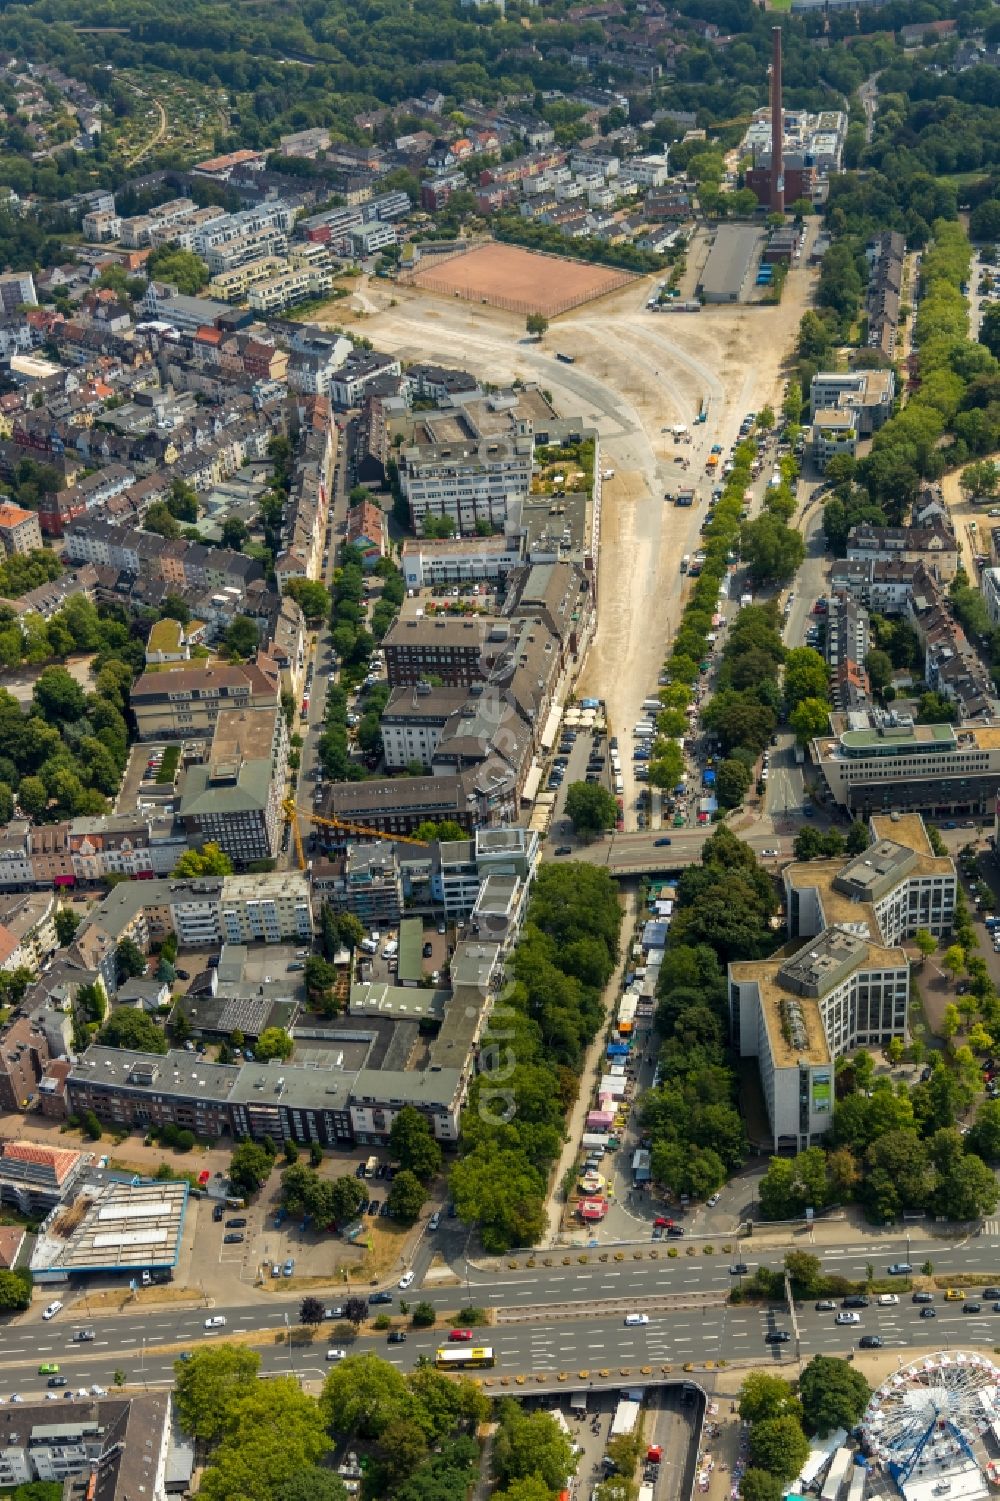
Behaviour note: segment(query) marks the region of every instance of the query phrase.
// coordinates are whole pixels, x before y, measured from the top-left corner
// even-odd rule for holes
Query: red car
[[[668,1228],[674,1225],[673,1219],[660,1216],[654,1220],[654,1226],[660,1228]]]
[[[208,1170],[204,1170],[198,1174],[198,1182],[199,1186],[204,1187],[209,1183],[211,1174]]]
[[[471,1342],[473,1337],[472,1329],[453,1329],[448,1336],[449,1342]]]

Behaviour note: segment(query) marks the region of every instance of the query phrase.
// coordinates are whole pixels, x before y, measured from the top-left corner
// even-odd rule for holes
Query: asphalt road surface
[[[936,1318],[924,1319],[903,1288],[898,1305],[862,1309],[860,1326],[837,1326],[834,1312],[818,1313],[810,1302],[797,1311],[801,1344],[768,1345],[764,1336],[775,1330],[793,1330],[785,1307],[704,1302],[705,1296],[725,1297],[733,1285],[729,1256],[705,1257],[699,1245],[699,1256],[667,1259],[663,1247],[659,1261],[562,1265],[496,1273],[471,1268],[458,1286],[407,1291],[411,1306],[419,1297],[433,1304],[443,1321],[436,1331],[408,1331],[405,1346],[387,1345],[385,1335],[363,1336],[347,1349],[374,1351],[406,1370],[441,1343],[457,1309],[468,1300],[485,1307],[526,1310],[526,1321],[499,1324],[482,1333],[505,1374],[527,1374],[629,1367],[711,1359],[782,1362],[819,1353],[847,1353],[863,1334],[880,1334],[887,1349],[993,1344],[1000,1342],[1000,1317],[985,1300],[981,1315],[966,1314],[961,1303],[945,1303],[942,1291],[935,1294]],[[278,1300],[274,1303],[179,1311],[164,1306],[90,1317],[80,1299],[44,1324],[37,1317],[11,1322],[0,1333],[0,1397],[44,1393],[46,1379],[36,1372],[40,1362],[57,1362],[75,1390],[95,1383],[111,1388],[116,1370],[124,1371],[129,1384],[169,1382],[178,1353],[210,1341],[259,1332],[264,1371],[289,1371],[315,1379],[326,1369],[325,1350],[334,1341],[328,1325],[311,1346],[292,1346],[275,1340],[287,1321],[296,1324],[298,1299]],[[901,1235],[868,1245],[809,1247],[827,1270],[862,1279],[870,1262],[882,1278],[891,1262],[908,1258],[918,1267],[929,1249],[937,1276],[952,1270],[993,1276],[1000,1285],[1000,1235],[992,1232],[952,1246],[920,1244],[912,1249]],[[756,1254],[752,1241],[744,1241],[737,1254],[752,1272],[759,1263],[780,1267],[783,1247]],[[624,1314],[649,1308],[649,1325],[626,1328]],[[692,1305],[664,1309],[656,1301],[678,1294],[692,1298]],[[93,1328],[96,1340],[83,1346],[72,1342],[75,1329]],[[226,1328],[208,1333],[205,1318],[225,1312]],[[398,1290],[391,1305],[379,1310],[399,1316]]]

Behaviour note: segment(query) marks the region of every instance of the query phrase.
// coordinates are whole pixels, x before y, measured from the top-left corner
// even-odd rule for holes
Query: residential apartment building
[[[36,1401],[0,1410],[0,1483],[6,1491],[25,1484],[44,1482],[61,1485],[65,1501],[133,1501],[140,1496],[149,1501],[165,1501],[170,1492],[184,1486],[183,1473],[190,1478],[191,1464],[178,1466],[177,1443],[172,1428],[172,1401],[168,1391],[97,1400],[79,1398],[54,1410],[50,1403]]]
[[[394,689],[381,716],[381,727],[386,769],[399,770],[418,762],[429,769],[442,734],[448,721],[466,702],[468,695],[465,686],[433,687],[427,681]]]
[[[0,544],[7,555],[22,554],[41,548],[42,544],[41,532],[37,513],[25,509],[9,502],[1,502],[0,507]]]
[[[233,876],[225,878],[220,913],[223,942],[245,944],[254,942],[273,943],[289,940],[312,943],[313,925],[308,881],[302,873],[273,873],[269,875]]]
[[[958,569],[959,548],[953,531],[941,522],[922,527],[877,527],[868,523],[852,527],[848,536],[847,559],[853,561],[888,561],[894,559],[910,562],[922,562],[940,578],[949,581]]]
[[[30,1016],[20,1014],[0,1034],[0,1110],[7,1112],[18,1112],[27,1108],[31,1100],[37,1096],[38,1086],[51,1056],[45,1032]]]
[[[130,707],[135,718],[139,740],[204,738],[213,734],[220,714],[223,710],[277,710],[280,706],[279,688],[254,664],[188,664],[174,670],[144,673],[135,681],[130,696]]]
[[[31,271],[14,271],[0,274],[0,313],[8,317],[15,314],[22,306],[36,304],[38,300]]]

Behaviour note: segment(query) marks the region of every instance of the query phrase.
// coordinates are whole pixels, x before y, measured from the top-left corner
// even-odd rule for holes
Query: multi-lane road
[[[459,1308],[468,1301],[494,1311],[497,1322],[482,1336],[496,1351],[498,1374],[534,1376],[608,1372],[726,1359],[730,1363],[786,1362],[820,1353],[848,1353],[863,1335],[879,1334],[886,1349],[993,1345],[1000,1340],[1000,1316],[987,1301],[976,1316],[935,1292],[935,1319],[923,1318],[902,1282],[898,1304],[865,1308],[859,1326],[837,1326],[834,1312],[816,1310],[812,1302],[796,1308],[800,1344],[768,1345],[767,1333],[794,1329],[787,1309],[780,1305],[728,1304],[725,1300],[738,1279],[729,1270],[735,1256],[753,1272],[759,1264],[780,1268],[785,1248],[758,1250],[750,1239],[729,1255],[688,1255],[684,1245],[675,1260],[660,1246],[658,1259],[581,1262],[503,1271],[456,1267],[461,1277],[451,1286],[408,1290],[408,1299],[430,1301],[439,1316],[436,1330],[408,1330],[405,1345],[387,1345],[385,1334],[363,1335],[346,1347],[353,1351],[372,1350],[406,1370],[445,1340]],[[291,1346],[279,1337],[289,1324],[296,1325],[298,1301],[276,1297],[227,1308],[175,1309],[160,1304],[113,1314],[89,1314],[82,1299],[74,1301],[48,1323],[39,1322],[38,1310],[0,1330],[0,1397],[36,1395],[46,1389],[37,1365],[56,1361],[75,1390],[96,1383],[111,1389],[116,1372],[123,1372],[129,1386],[170,1382],[178,1354],[214,1340],[248,1340],[260,1350],[264,1372],[290,1371],[314,1381],[327,1369],[326,1349],[336,1341],[330,1323],[318,1331],[312,1344]],[[1000,1281],[1000,1235],[986,1234],[958,1243],[907,1242],[905,1237],[812,1248],[826,1270],[863,1280],[870,1264],[878,1278],[908,1253],[916,1269],[929,1254],[937,1277],[961,1271]],[[626,1312],[648,1312],[647,1326],[625,1326]],[[226,1328],[207,1332],[205,1318],[224,1312]],[[95,1341],[83,1345],[72,1342],[79,1328],[94,1329]],[[397,1290],[391,1307],[376,1310],[400,1315]],[[344,1294],[331,1292],[328,1304]]]

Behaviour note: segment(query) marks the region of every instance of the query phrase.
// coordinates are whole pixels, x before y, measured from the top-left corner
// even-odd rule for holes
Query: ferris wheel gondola
[[[972,1450],[977,1438],[1000,1421],[997,1400],[1000,1372],[988,1359],[970,1351],[932,1353],[908,1364],[887,1378],[871,1397],[861,1424],[863,1446],[868,1455],[886,1468],[902,1490],[913,1476],[931,1468],[942,1473],[952,1462],[957,1468],[978,1463]]]

